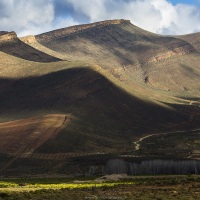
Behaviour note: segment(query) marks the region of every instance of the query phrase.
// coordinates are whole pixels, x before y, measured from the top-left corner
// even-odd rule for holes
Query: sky
[[[105,20],[116,19],[126,19],[131,20],[131,23],[144,29],[158,34],[169,35],[177,35],[200,32],[200,0],[0,0],[0,31],[15,31],[19,36],[34,35],[69,26]]]

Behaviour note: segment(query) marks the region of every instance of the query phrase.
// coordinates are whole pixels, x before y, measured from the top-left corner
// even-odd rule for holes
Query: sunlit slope
[[[190,96],[199,97],[199,84],[195,84],[199,79],[200,74],[199,67],[200,58],[199,53],[195,45],[184,38],[178,37],[157,35],[141,29],[133,25],[128,20],[112,20],[92,24],[76,26],[68,28],[56,30],[51,32],[42,34],[35,37],[37,42],[33,43],[29,42],[29,45],[33,44],[43,51],[48,52],[52,51],[57,53],[57,57],[70,60],[81,60],[88,63],[96,64],[103,68],[120,80],[130,86],[134,85],[135,81],[140,84],[144,84],[144,87],[149,87],[154,90],[174,96]],[[55,53],[51,55],[56,56]]]

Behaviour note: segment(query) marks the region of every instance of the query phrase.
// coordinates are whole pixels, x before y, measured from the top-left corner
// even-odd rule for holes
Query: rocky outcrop
[[[48,33],[41,34],[35,37],[40,40],[49,40],[62,37],[66,37],[68,35],[75,34],[73,33],[78,33],[87,29],[93,28],[96,27],[103,27],[105,26],[118,24],[125,23],[130,23],[130,20],[127,20],[122,19],[118,20],[108,20],[94,23],[82,25],[73,26],[66,28],[61,29],[54,31],[52,31]]]
[[[153,58],[149,59],[150,60],[146,63],[151,63],[161,61],[165,59],[169,58],[173,56],[177,56],[184,55],[190,53],[195,52],[195,50],[193,46],[186,42],[182,42],[182,41],[180,42],[172,43],[165,46],[170,50],[162,53],[160,53],[154,56]]]
[[[14,32],[10,32],[0,35],[0,43],[11,42],[15,40],[16,38],[17,40],[17,34]]]
[[[147,63],[151,63],[156,62],[169,58],[174,55],[176,54],[172,51],[169,51],[165,53],[161,53],[157,55],[150,59]]]

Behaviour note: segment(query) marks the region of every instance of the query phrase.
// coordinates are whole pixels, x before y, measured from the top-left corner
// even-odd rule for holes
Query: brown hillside
[[[51,56],[43,52],[39,51],[28,45],[19,40],[15,32],[8,32],[10,33],[6,33],[0,34],[0,51],[20,58],[32,61],[41,62],[52,62],[59,61],[59,59]]]
[[[0,149],[0,156],[2,154],[11,156],[11,159],[6,162],[0,170],[0,172],[7,168],[14,163],[17,158],[30,156],[34,151],[36,149],[46,141],[50,138],[55,138],[58,133],[64,126],[64,125],[67,120],[66,115],[45,115],[47,116],[40,117],[21,120],[8,122],[4,123],[0,123],[0,136],[1,140]]]
[[[178,37],[186,41],[192,45],[196,50],[197,51],[200,53],[200,33],[192,33],[194,34],[183,35]]]
[[[179,134],[174,144],[178,144],[181,137],[181,147],[185,151],[184,156],[190,154],[186,139],[191,131],[199,130],[200,118],[200,58],[198,46],[198,34],[187,36],[163,36],[151,33],[134,26],[127,20],[111,20],[90,24],[70,27],[35,36],[29,36],[18,39],[14,32],[0,32],[0,123],[0,140],[4,142],[0,146],[0,174],[34,174],[53,172],[63,173],[63,169],[68,170],[70,165],[72,171],[84,165],[93,166],[102,162],[99,156],[115,157],[128,152],[133,156],[145,156],[135,149],[135,145],[142,137],[154,134],[167,133]],[[148,142],[148,150],[152,147],[155,151],[149,151],[147,155],[154,157],[161,155],[159,150],[155,155],[156,149]],[[161,146],[162,155],[166,157],[172,154],[166,150],[162,151],[166,146]],[[170,152],[177,148],[169,143]],[[61,126],[67,118],[68,123]],[[86,155],[90,164],[86,164]],[[91,158],[97,159],[91,164]],[[187,133],[186,137],[179,136]],[[161,137],[162,142],[166,139]],[[197,144],[195,151],[199,148]]]
[[[192,71],[199,75],[199,69],[198,64],[200,60],[198,53],[195,47],[184,39],[177,37],[162,36],[151,33],[141,29],[131,24],[130,21],[124,20],[112,20],[93,24],[77,26],[58,30],[36,36],[37,42],[49,49],[65,56],[65,59],[76,60],[81,60],[85,62],[98,64],[116,77],[130,85],[136,80],[142,83],[146,83],[145,87],[149,87],[167,92],[173,95],[182,96],[198,96],[199,85],[196,85],[196,81],[200,80],[196,75],[194,79],[188,78],[188,71]]]
[[[58,132],[59,131],[61,126],[65,123],[66,119],[66,115],[45,115],[47,116],[40,117],[21,120],[13,121],[2,123],[0,123],[0,134],[1,140],[0,149],[0,153],[18,154],[30,153],[32,152],[47,140],[51,137],[55,137]]]

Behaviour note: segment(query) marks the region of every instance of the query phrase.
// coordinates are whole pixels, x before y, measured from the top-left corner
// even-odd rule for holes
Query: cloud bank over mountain
[[[185,34],[200,31],[200,8],[198,4],[175,3],[165,0],[83,0],[33,0],[0,0],[0,30],[16,31],[20,36],[32,34],[37,34],[48,31],[77,24],[87,23],[111,19],[130,19],[132,23],[140,27],[155,33],[162,34]]]

